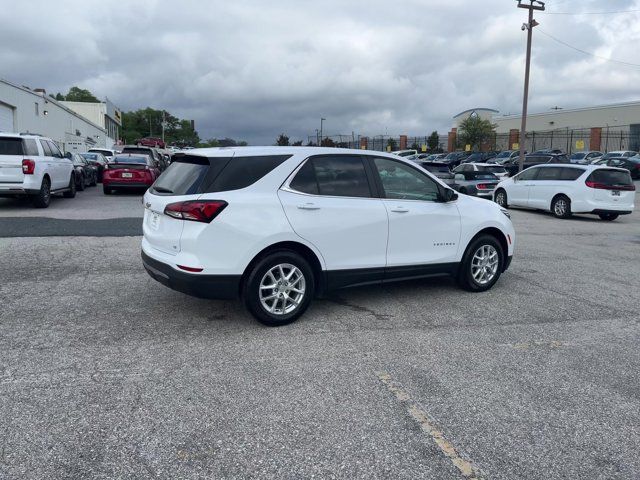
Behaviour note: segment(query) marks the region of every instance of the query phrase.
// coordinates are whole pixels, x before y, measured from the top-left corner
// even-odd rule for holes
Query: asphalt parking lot
[[[169,290],[148,277],[139,258],[141,204],[139,195],[104,196],[95,187],[72,199],[55,199],[48,210],[36,210],[13,199],[0,202],[0,478],[490,478],[494,479],[637,478],[640,474],[640,312],[640,212],[607,223],[588,215],[562,221],[544,213],[510,210],[519,238],[512,267],[489,293],[470,294],[444,279],[344,290],[316,302],[299,322],[273,330],[260,325],[236,302],[200,300]]]

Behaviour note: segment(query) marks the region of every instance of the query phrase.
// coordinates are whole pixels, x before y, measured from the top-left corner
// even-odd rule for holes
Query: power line
[[[614,14],[631,13],[640,12],[640,9],[635,9],[631,10],[612,11],[590,12],[544,12],[548,15],[605,15]]]
[[[586,55],[603,60],[609,62],[627,66],[638,67],[640,68],[640,64],[636,64],[634,63],[621,61],[609,58],[602,56],[586,51],[574,46],[567,43],[540,29],[537,29],[540,33],[565,46]]]

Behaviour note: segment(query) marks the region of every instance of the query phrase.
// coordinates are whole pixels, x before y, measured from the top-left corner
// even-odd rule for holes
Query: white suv
[[[507,212],[494,203],[457,194],[441,181],[412,162],[392,154],[344,149],[292,147],[246,147],[238,148],[200,149],[174,155],[173,163],[144,195],[142,258],[146,270],[155,279],[175,290],[207,298],[231,298],[240,295],[255,318],[268,325],[282,325],[298,319],[315,295],[337,288],[441,275],[452,275],[462,287],[475,292],[490,289],[510,264],[514,246],[514,230]]]
[[[63,193],[65,197],[71,198],[75,196],[76,186],[72,161],[64,156],[54,142],[50,139],[37,135],[6,133],[0,133],[0,197],[32,196],[35,207],[45,208],[49,206],[51,195],[57,193]]]
[[[568,218],[574,213],[597,214],[601,219],[609,221],[614,220],[620,215],[633,213],[635,197],[635,187],[628,170],[617,168],[595,165],[559,164],[545,164],[528,168],[517,175],[502,181],[494,190],[494,201],[503,207],[516,206],[551,211],[557,218]]]

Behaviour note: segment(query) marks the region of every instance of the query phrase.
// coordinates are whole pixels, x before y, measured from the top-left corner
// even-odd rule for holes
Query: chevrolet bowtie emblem
[[[146,208],[150,208],[151,206],[152,205],[148,202],[145,204]]]

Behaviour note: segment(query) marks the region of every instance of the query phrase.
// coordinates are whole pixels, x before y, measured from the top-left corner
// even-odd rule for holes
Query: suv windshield
[[[0,155],[23,155],[23,144],[21,138],[4,137],[0,139]]]

